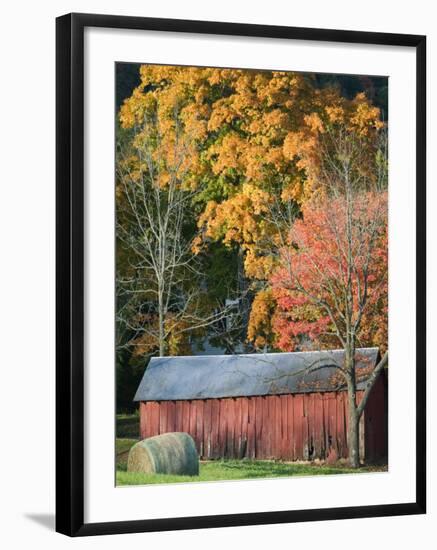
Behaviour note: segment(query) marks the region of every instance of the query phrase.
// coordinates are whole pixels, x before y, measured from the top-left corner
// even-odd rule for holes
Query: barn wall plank
[[[346,434],[345,431],[345,407],[344,392],[338,392],[336,395],[336,409],[337,407],[336,418],[337,425],[336,434],[337,440],[338,458],[346,458],[347,456]]]
[[[302,394],[302,456],[303,460],[308,460],[309,450],[309,441],[308,418],[308,394]]]
[[[276,458],[280,457],[282,452],[282,435],[281,437],[282,429],[281,408],[280,397],[279,395],[270,396],[273,403],[274,411],[274,416],[273,421],[274,421],[272,433],[273,433],[273,439],[272,452],[271,457]]]
[[[307,418],[308,430],[308,459],[314,459],[315,441],[315,426],[314,422],[315,412],[315,397],[314,393],[306,394],[307,407],[306,414]]]
[[[329,441],[330,451],[332,451],[338,455],[337,442],[337,431],[336,408],[336,394],[332,392],[327,393],[328,405],[328,427]]]
[[[288,441],[288,450],[287,457],[289,457],[289,460],[295,460],[295,442],[294,419],[294,402],[293,395],[286,395],[287,403],[287,417],[288,435],[287,433]]]
[[[248,416],[247,439],[247,457],[250,459],[255,459],[256,455],[255,436],[255,417],[256,419],[255,410],[255,398],[249,396],[248,401]]]
[[[269,459],[272,457],[272,452],[274,432],[274,419],[275,409],[273,401],[267,396],[265,399],[264,413],[265,415],[264,421],[265,444],[265,448],[266,458]]]
[[[190,401],[183,401],[182,404],[182,431],[188,433],[189,433],[190,425]]]
[[[248,437],[249,415],[249,398],[245,397],[241,399],[241,429],[240,427],[241,435],[240,454],[240,458],[248,458],[248,451],[247,447],[248,443]]]
[[[228,414],[227,421],[228,419],[227,432],[227,449],[229,458],[235,458],[235,451],[234,447],[235,441],[235,426],[236,416],[235,412],[236,406],[236,399],[231,397],[228,401]]]
[[[280,404],[281,410],[280,414],[281,418],[281,441],[280,458],[284,460],[289,460],[288,455],[288,447],[287,443],[289,439],[290,435],[288,424],[287,399],[287,395],[280,395]]]
[[[324,424],[323,403],[323,395],[320,393],[314,393],[314,439],[315,437],[314,446],[314,456],[321,459],[325,458],[325,428]]]
[[[175,401],[170,401],[168,402],[167,403],[167,432],[172,432],[176,431],[175,423],[176,411],[176,406]]]
[[[160,413],[159,420],[159,434],[163,434],[167,432],[167,412],[168,402],[164,401],[159,403],[159,409]]]
[[[203,458],[204,454],[203,439],[204,415],[204,400],[195,400],[196,412],[196,446],[200,457]]]
[[[211,408],[212,400],[206,399],[204,405],[204,425],[203,440],[204,454],[205,458],[212,458],[211,449]]]
[[[195,400],[191,401],[189,401],[189,423],[188,432],[195,440],[196,438],[196,428],[197,424],[196,419],[196,415],[197,409]]]
[[[233,456],[236,458],[240,458],[241,450],[241,436],[242,438],[241,429],[241,418],[242,414],[241,407],[242,401],[244,400],[244,396],[243,398],[238,398],[233,400],[234,406],[234,434],[233,441],[234,439],[234,445]]]
[[[180,426],[179,428],[180,420],[180,411],[179,407],[180,407],[179,403],[181,403],[178,401],[173,401],[174,405],[173,410],[174,414],[173,418],[174,430],[175,432],[180,431]]]
[[[271,425],[269,420],[270,416],[270,403],[267,397],[262,397],[262,417],[263,419],[262,440],[263,458],[269,458],[270,454],[271,440]]]
[[[371,392],[364,412],[366,460],[376,460],[387,457],[387,430],[386,407],[385,403],[386,395],[384,373],[377,380]]]
[[[152,401],[151,403],[150,401],[150,432],[151,436],[158,435],[159,433],[159,417],[160,419],[159,410],[159,402]]]
[[[303,432],[304,428],[303,405],[303,394],[296,394],[293,399],[294,401],[294,423],[295,445],[295,460],[303,460]]]
[[[263,423],[263,397],[254,397],[255,407],[255,458],[263,458],[263,443],[262,439]]]
[[[144,440],[147,436],[148,414],[147,407],[147,403],[141,400],[140,405],[140,438]]]
[[[219,423],[218,442],[218,446],[220,458],[225,456],[226,438],[226,405],[224,399],[219,399]]]
[[[211,400],[211,454],[212,458],[220,458],[219,445],[219,422],[220,406],[219,401],[214,399],[215,400]]]
[[[327,458],[329,454],[332,449],[332,435],[330,429],[329,401],[329,393],[323,393],[322,396],[323,409],[324,427],[324,438],[325,454],[325,458]]]

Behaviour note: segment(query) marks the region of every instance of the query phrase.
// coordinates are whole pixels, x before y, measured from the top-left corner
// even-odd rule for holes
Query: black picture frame
[[[426,356],[426,233],[426,191],[425,187],[426,171],[426,36],[214,22],[87,14],[66,14],[56,20],[56,126],[57,140],[56,153],[57,207],[56,268],[57,283],[56,294],[56,465],[56,531],[71,536],[78,536],[266,524],[419,514],[426,512],[426,376],[425,372]],[[84,523],[84,31],[85,27],[97,27],[252,37],[275,38],[410,47],[416,50],[416,195],[417,199],[416,276],[416,342],[416,500],[406,503],[318,509],[155,519],[100,523]]]

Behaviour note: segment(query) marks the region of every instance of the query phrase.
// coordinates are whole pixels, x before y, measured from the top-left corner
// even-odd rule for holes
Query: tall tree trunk
[[[360,416],[357,409],[356,394],[355,358],[355,347],[349,338],[345,350],[345,366],[346,370],[349,374],[348,381],[348,430],[347,439],[349,464],[353,468],[359,468],[360,464],[359,447],[359,422]]]
[[[165,323],[164,304],[164,300],[162,288],[160,283],[158,283],[158,320],[159,326],[158,330],[159,350],[159,356],[161,357],[165,356],[166,352],[165,333]]]
[[[360,464],[359,447],[359,418],[357,412],[355,403],[355,399],[351,400],[349,397],[349,410],[348,441],[347,440],[348,446],[349,463],[352,468],[359,468]]]
[[[161,310],[159,313],[159,356],[161,357],[165,356],[165,345],[164,324],[164,320]]]

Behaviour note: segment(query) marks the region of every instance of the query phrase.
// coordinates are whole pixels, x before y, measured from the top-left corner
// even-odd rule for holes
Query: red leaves
[[[320,345],[331,343],[341,344],[340,336],[346,337],[346,319],[356,326],[357,335],[363,345],[373,345],[386,346],[387,332],[387,193],[360,193],[348,200],[344,197],[308,203],[303,208],[303,218],[295,222],[289,237],[289,245],[281,250],[279,267],[273,273],[270,280],[277,306],[272,325],[276,335],[278,348],[291,351],[298,345],[306,348],[309,344],[308,339]]]

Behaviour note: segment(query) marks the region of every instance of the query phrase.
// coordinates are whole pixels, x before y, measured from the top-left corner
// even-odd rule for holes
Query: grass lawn
[[[181,476],[158,474],[144,474],[133,472],[127,472],[127,458],[129,449],[138,440],[125,438],[116,440],[117,466],[116,479],[118,485],[139,485],[161,483],[188,482],[203,482],[208,481],[287,477],[294,476],[339,474],[356,473],[357,471],[342,465],[335,465],[313,464],[309,463],[301,464],[270,461],[234,460],[218,460],[201,462],[199,476]],[[375,471],[386,471],[386,466],[367,466],[359,469],[358,473]]]

